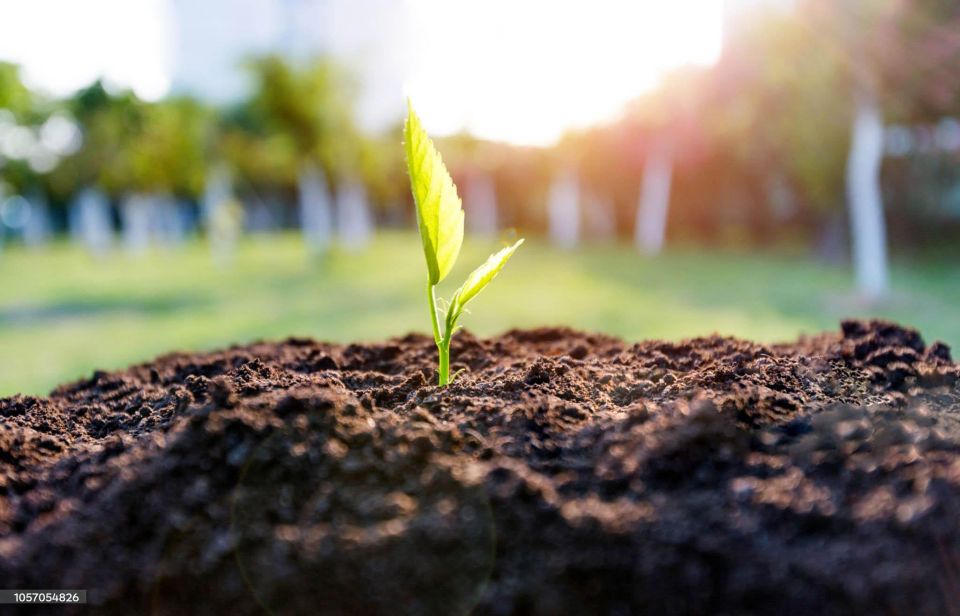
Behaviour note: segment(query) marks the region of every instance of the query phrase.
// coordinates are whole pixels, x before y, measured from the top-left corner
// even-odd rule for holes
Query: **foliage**
[[[150,191],[169,192],[194,199],[202,192],[208,135],[210,131],[210,112],[197,101],[181,98],[152,103],[143,101],[130,91],[111,93],[99,81],[74,95],[67,106],[84,128],[84,143],[80,150],[63,161],[53,173],[50,182],[54,193],[66,199],[77,189],[87,185],[96,185],[112,196],[119,197],[129,192]]]
[[[412,192],[416,206],[417,220],[429,274],[428,281],[431,286],[436,285],[446,277],[458,257],[463,239],[464,216],[460,198],[440,155],[422,127],[418,118],[410,105],[404,132],[404,142]]]
[[[33,111],[37,102],[35,96],[21,80],[19,66],[7,62],[0,62],[0,109],[6,109],[19,119],[26,119]]]
[[[490,256],[487,261],[471,273],[450,302],[442,329],[436,305],[436,285],[446,278],[458,258],[462,246],[464,229],[464,216],[459,195],[438,151],[424,129],[412,106],[408,104],[408,116],[404,129],[404,141],[411,188],[415,203],[418,226],[428,270],[427,291],[432,328],[439,355],[439,386],[445,386],[450,382],[449,365],[449,352],[451,340],[459,319],[468,303],[496,276],[523,241],[522,239]]]
[[[726,55],[718,68],[718,75],[737,74],[736,88],[726,88],[719,98],[719,107],[711,127],[719,141],[729,145],[742,165],[769,171],[779,169],[798,193],[797,197],[817,212],[842,208],[843,178],[853,106],[849,103],[850,87],[845,81],[841,61],[805,24],[793,18],[771,18],[744,34],[739,53]]]
[[[956,204],[960,191],[952,175],[939,169],[955,167],[956,152],[937,149],[934,128],[945,118],[960,116],[960,6],[952,0],[799,0],[765,12],[729,31],[719,61],[711,67],[677,69],[649,92],[626,107],[620,119],[572,133],[550,148],[527,148],[485,141],[464,133],[440,140],[452,178],[461,183],[485,175],[495,188],[498,224],[533,231],[546,229],[549,185],[560,170],[575,169],[584,195],[611,203],[619,235],[631,236],[645,161],[653,149],[667,146],[673,165],[668,235],[675,240],[725,243],[798,241],[817,246],[822,230],[844,220],[844,173],[854,96],[871,89],[887,122],[908,124],[917,146],[909,157],[885,159],[883,178],[887,213],[911,222],[890,227],[921,244],[934,233],[956,233],[960,218]],[[23,85],[16,66],[0,63],[0,108],[10,110],[19,122],[35,131],[54,110],[76,120],[83,127],[83,148],[49,173],[35,173],[25,161],[8,157],[0,163],[0,180],[19,192],[48,192],[55,210],[80,188],[94,183],[114,196],[137,190],[167,190],[195,199],[211,165],[229,166],[244,201],[253,194],[268,193],[265,203],[291,204],[305,163],[320,169],[330,186],[359,179],[384,220],[397,224],[409,218],[409,196],[403,189],[404,161],[395,141],[403,129],[399,123],[374,136],[360,131],[355,115],[357,87],[349,71],[328,57],[294,61],[268,55],[248,62],[251,90],[246,98],[229,107],[216,108],[185,100],[141,101],[128,92],[113,92],[97,83],[64,101],[49,101]]]
[[[293,187],[302,164],[310,163],[320,168],[329,179],[337,180],[356,169],[361,156],[361,137],[353,119],[354,88],[348,75],[334,61],[323,59],[301,65],[294,65],[277,56],[267,56],[251,60],[247,65],[254,84],[251,95],[228,113],[222,128],[221,146],[224,156],[245,179],[255,185]]]

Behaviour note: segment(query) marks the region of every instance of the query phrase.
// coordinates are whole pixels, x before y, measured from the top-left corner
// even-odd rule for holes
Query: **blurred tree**
[[[23,83],[18,65],[0,61],[0,127],[3,137],[0,143],[0,201],[3,195],[5,183],[8,192],[21,193],[35,189],[42,184],[42,175],[50,170],[51,159],[39,146],[39,127],[53,107],[51,102],[33,92]]]
[[[73,155],[66,158],[51,175],[51,186],[59,196],[66,197],[85,186],[96,186],[115,198],[131,192],[170,192],[183,197],[198,198],[202,190],[206,163],[206,151],[210,133],[210,111],[194,100],[183,98],[151,103],[142,101],[129,91],[112,94],[98,81],[71,98],[67,106],[83,127],[83,147]]]
[[[696,157],[696,151],[702,147],[702,118],[709,101],[709,80],[705,69],[687,67],[668,74],[654,95],[639,100],[631,110],[630,120],[640,126],[644,137],[643,171],[634,231],[634,241],[639,249],[649,255],[659,254],[663,248],[666,235],[674,162],[676,158],[689,159]]]
[[[24,84],[21,79],[19,66],[8,62],[0,62],[0,109],[6,109],[19,120],[24,121],[31,119],[31,114],[35,111],[36,97]]]
[[[757,22],[726,50],[714,73],[714,106],[709,111],[710,129],[719,146],[731,153],[735,164],[761,185],[781,173],[805,206],[820,214],[836,210],[842,205],[843,170],[850,114],[845,104],[845,86],[842,68],[835,55],[823,52],[822,43],[806,24],[794,17],[778,15]]]
[[[868,298],[882,297],[888,291],[887,243],[886,228],[880,189],[880,175],[885,120],[889,118],[925,118],[955,111],[960,100],[960,83],[956,78],[956,66],[960,65],[960,5],[942,0],[861,0],[839,3],[822,0],[808,0],[811,30],[825,38],[842,62],[853,112],[849,154],[845,170],[855,270],[859,290]]]
[[[127,178],[118,178],[118,186],[126,183],[129,189],[156,192],[169,192],[197,200],[202,192],[206,166],[206,151],[210,133],[211,117],[209,111],[194,100],[187,98],[175,98],[156,103],[150,103],[142,106],[139,130],[128,136],[129,142],[126,146],[128,153],[120,168]]]
[[[400,133],[399,126],[383,135],[372,137],[362,134],[355,120],[356,86],[350,74],[332,59],[323,57],[296,64],[277,55],[253,59],[247,64],[255,82],[251,95],[227,113],[220,132],[220,154],[236,171],[242,189],[252,192],[256,201],[273,208],[303,197],[302,178],[322,175],[322,183],[336,193],[348,189],[353,198],[334,202],[349,203],[361,221],[369,218],[367,195],[376,204],[396,207],[400,203],[405,203],[405,171],[401,148],[396,147]],[[362,192],[357,190],[357,180],[366,188]],[[337,224],[342,236],[347,227]]]
[[[397,146],[401,141],[402,130],[399,124],[380,134],[372,136],[361,136],[359,142],[358,165],[358,175],[368,189],[372,203],[380,205],[384,210],[392,210],[391,214],[403,219],[403,212],[413,210],[403,207],[411,198],[407,185],[407,171],[402,148]]]
[[[329,59],[319,59],[302,66],[295,66],[279,56],[268,56],[250,61],[248,66],[255,82],[251,96],[229,111],[221,130],[221,145],[223,155],[245,179],[255,185],[280,187],[291,191],[295,185],[303,163],[312,163],[320,169],[331,183],[357,172],[363,153],[362,140],[353,117],[355,87],[346,72]]]

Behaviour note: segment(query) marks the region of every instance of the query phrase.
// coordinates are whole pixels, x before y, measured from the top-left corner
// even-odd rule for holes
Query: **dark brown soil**
[[[960,370],[943,344],[925,345],[917,332],[886,323],[845,322],[841,332],[771,347],[720,337],[630,345],[612,338],[566,330],[515,331],[485,341],[460,333],[454,343],[455,362],[466,371],[446,390],[433,387],[434,345],[421,335],[374,345],[332,345],[303,340],[246,346],[203,355],[173,354],[131,369],[60,387],[48,398],[16,396],[0,402],[0,588],[88,588],[91,607],[47,609],[47,613],[106,614],[665,614],[960,614]]]

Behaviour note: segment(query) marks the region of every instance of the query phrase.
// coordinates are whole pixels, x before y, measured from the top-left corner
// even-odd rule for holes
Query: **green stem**
[[[445,336],[438,345],[439,359],[439,373],[438,384],[442,387],[450,383],[450,338]]]
[[[427,288],[428,301],[430,309],[431,323],[433,331],[434,339],[438,349],[439,360],[438,373],[438,382],[439,386],[446,386],[449,382],[449,356],[450,340],[452,333],[448,327],[448,331],[441,333],[441,328],[436,305],[436,301],[435,285],[428,283]]]

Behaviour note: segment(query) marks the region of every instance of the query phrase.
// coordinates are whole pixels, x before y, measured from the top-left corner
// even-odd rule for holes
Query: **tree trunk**
[[[310,165],[304,165],[300,173],[298,182],[299,196],[299,210],[301,231],[309,253],[313,256],[320,256],[326,253],[331,244],[333,231],[333,214],[330,195],[325,178],[321,171]]]
[[[364,186],[356,180],[351,180],[342,183],[338,188],[335,200],[337,233],[340,244],[345,250],[353,252],[362,250],[368,245],[373,234],[373,220]]]
[[[214,262],[219,266],[224,267],[232,264],[235,255],[237,243],[242,232],[245,213],[242,204],[233,196],[233,186],[231,174],[226,166],[218,165],[208,175],[202,201],[202,220],[210,246]]]
[[[672,174],[672,154],[668,145],[664,142],[658,142],[651,149],[646,158],[635,230],[635,242],[638,248],[647,255],[658,255],[662,250],[665,239]]]
[[[879,180],[880,167],[883,149],[883,123],[879,107],[872,97],[860,96],[857,101],[852,130],[851,142],[846,171],[846,183],[849,208],[853,262],[858,292],[866,299],[875,300],[883,297],[889,289],[885,225]]]
[[[121,232],[124,248],[131,254],[141,254],[149,247],[151,240],[151,212],[152,204],[150,195],[139,193],[133,193],[125,197],[120,204]]]
[[[567,170],[553,180],[551,187],[547,205],[549,236],[553,244],[564,249],[572,249],[578,244],[580,227],[580,199],[579,178],[573,170]]]
[[[33,248],[43,247],[49,242],[51,234],[51,220],[48,202],[44,196],[34,193],[28,200],[29,204],[29,214],[23,228],[23,239],[26,246]]]
[[[86,247],[92,254],[100,256],[110,249],[113,241],[113,232],[108,199],[103,193],[93,188],[84,188],[73,200],[70,207],[70,231],[74,241]]]

